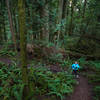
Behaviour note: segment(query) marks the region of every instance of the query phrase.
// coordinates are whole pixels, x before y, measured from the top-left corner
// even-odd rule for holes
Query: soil
[[[78,82],[77,87],[76,85],[74,92],[66,99],[69,100],[93,100],[92,97],[91,87],[88,83],[88,82],[87,78],[86,78],[82,76],[81,75],[77,81]]]

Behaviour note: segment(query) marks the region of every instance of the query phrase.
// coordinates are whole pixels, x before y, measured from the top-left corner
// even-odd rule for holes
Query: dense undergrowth
[[[50,96],[50,98],[53,94],[56,97],[60,97],[58,98],[63,99],[65,94],[69,94],[73,92],[73,87],[75,84],[75,80],[74,80],[72,75],[71,74],[71,64],[74,62],[70,59],[64,59],[61,53],[58,52],[57,54],[49,56],[46,57],[49,59],[41,59],[36,61],[37,58],[33,60],[31,61],[33,62],[29,62],[31,67],[30,66],[28,70],[29,72],[29,84],[31,92],[30,94],[31,96],[31,100],[33,100],[34,96],[39,95]],[[1,50],[0,51],[0,56],[7,56],[12,57],[10,58],[16,61],[16,64],[13,60],[12,63],[12,64],[7,65],[1,62],[0,63],[0,100],[22,100],[23,89],[24,85],[22,82],[21,75],[21,70],[17,63],[20,63],[14,59],[13,59],[16,55],[17,53],[10,49],[8,49],[8,46],[6,46]],[[86,61],[86,59],[84,58],[79,58],[78,61],[81,67],[80,70],[83,73],[88,77],[90,85],[91,83],[93,87],[92,91],[93,91],[94,100],[99,100],[100,98],[100,61]],[[58,70],[56,73],[52,72],[47,66],[50,65],[54,65],[58,66],[62,69],[59,73]],[[35,66],[37,67],[32,67]]]
[[[72,92],[73,92],[73,85],[75,84],[75,80],[73,80],[73,76],[68,74],[67,72],[63,72],[53,73],[45,68],[41,67],[39,68],[35,68],[31,67],[29,70],[29,81],[30,85],[31,93],[30,93],[32,97],[31,99],[32,100],[33,100],[32,98],[34,98],[34,95],[50,95],[48,96],[54,95],[60,98],[61,99],[63,99],[64,95],[64,94],[68,94]],[[0,62],[0,92],[1,90],[0,95],[0,100],[22,100],[22,93],[24,85],[22,82],[21,76],[21,72],[20,68],[17,67],[16,64],[11,64],[13,65],[8,66],[3,63]]]
[[[15,50],[13,48],[12,43],[8,42],[9,43],[5,43],[4,46],[3,45],[0,49],[0,56],[9,56],[10,57],[18,55],[16,54],[18,53],[13,51]]]

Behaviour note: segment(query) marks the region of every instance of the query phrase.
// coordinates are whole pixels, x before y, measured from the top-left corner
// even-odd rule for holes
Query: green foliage
[[[73,77],[72,75],[68,75],[68,73],[66,72],[60,72],[56,73],[56,74],[51,72],[46,69],[42,68],[31,68],[30,71],[30,81],[32,81],[32,79],[35,86],[35,89],[34,90],[35,94],[39,94],[41,95],[45,94],[46,95],[55,95],[61,98],[62,100],[65,93],[66,94],[67,94],[72,92],[73,90],[73,89],[72,85],[75,84],[75,80],[74,82]]]
[[[61,63],[62,61],[63,56],[62,55],[61,53],[56,53],[58,54],[51,54],[53,55],[49,56],[48,60],[50,61],[48,62],[55,63]]]
[[[8,42],[7,44],[6,42],[0,51],[0,56],[5,56],[3,55],[11,56],[11,57],[16,55],[16,53],[13,49],[13,47],[12,42]]]
[[[98,100],[100,99],[100,84],[99,86],[95,86],[94,91],[95,95],[95,99]]]
[[[30,94],[33,98],[35,94],[36,95],[56,95],[56,96],[61,98],[62,100],[64,96],[64,94],[67,94],[72,93],[73,89],[73,85],[75,84],[75,80],[73,80],[73,76],[68,74],[67,72],[63,72],[53,73],[45,68],[43,67],[39,67],[35,68],[31,67],[28,71],[29,71],[29,81],[31,93]],[[11,64],[13,65],[8,66],[3,63],[0,62],[0,92],[1,90],[0,95],[0,99],[5,100],[11,100],[15,99],[18,100],[22,100],[23,89],[24,85],[22,82],[21,76],[21,72],[20,68],[16,67],[16,64]]]
[[[85,73],[86,75],[87,73],[88,80],[89,78],[89,83],[93,85],[94,99],[95,100],[99,100],[100,98],[100,61],[86,61],[86,59],[85,58],[81,58],[79,59],[80,65],[83,67],[81,69],[83,70],[84,68],[86,72]],[[87,72],[88,70],[90,73]]]
[[[67,70],[69,74],[70,73],[72,72],[71,66],[72,64],[72,61],[68,59],[64,60],[63,59],[60,65],[61,66],[63,70]]]
[[[0,56],[5,56],[3,55],[11,56],[15,56],[17,54],[15,52],[11,50],[9,51],[6,49],[4,49],[0,51]]]
[[[28,43],[34,43],[33,45],[38,44],[36,45],[41,45],[39,49],[35,51],[37,57],[38,55],[42,59],[41,62],[46,58],[45,63],[47,59],[49,63],[55,64],[59,64],[62,68],[63,69],[69,71],[72,64],[72,62],[68,60],[64,60],[62,54],[60,53],[51,53],[43,51],[44,46],[45,47],[55,47],[58,49],[59,47],[63,47],[67,50],[71,49],[72,50],[77,51],[81,53],[88,54],[98,57],[100,56],[100,47],[99,43],[100,31],[100,0],[87,0],[87,3],[85,9],[84,6],[84,2],[81,1],[83,0],[74,0],[74,5],[73,5],[75,9],[73,9],[74,11],[72,12],[69,2],[66,3],[66,9],[63,4],[64,7],[60,7],[58,0],[27,0],[25,1],[26,5],[25,10],[26,10],[25,14],[27,30],[27,39]],[[69,81],[73,81],[72,77],[70,77],[65,73],[63,72],[64,75],[61,72],[59,76],[58,74],[60,73],[55,74],[42,68],[38,69],[30,69],[35,73],[30,73],[29,75],[31,80],[30,83],[31,90],[33,90],[34,85],[33,87],[35,81],[35,86],[34,91],[35,89],[37,94],[44,94],[46,93],[50,95],[50,94],[54,94],[62,98],[64,93],[68,93],[73,90],[68,88],[72,87],[67,85],[66,85]],[[16,64],[11,65],[9,69],[5,64],[0,64],[1,65],[0,74],[0,86],[3,85],[0,88],[3,92],[1,92],[5,100],[9,98],[12,96],[17,99],[20,100],[21,96],[21,92],[23,89],[23,85],[21,85],[21,81],[20,77],[21,73],[20,69],[16,67]],[[0,5],[0,11],[1,11],[0,15],[0,20],[1,24],[0,27],[0,43],[5,41],[4,47],[0,51],[0,56],[5,56],[3,55],[12,56],[16,56],[16,52],[13,51],[12,47],[8,47],[13,44],[11,40],[12,39],[10,26],[9,23],[9,19],[8,14],[5,3],[5,0],[1,0]],[[96,72],[96,73],[92,75],[88,75],[89,78],[91,83],[99,83],[100,81],[99,76],[100,66],[100,62],[86,61],[86,59],[84,58],[80,58],[79,61],[82,70]],[[18,19],[18,9],[17,5],[18,1],[17,0],[13,0],[9,2],[10,6],[10,9],[12,13],[12,20],[14,25],[13,25],[15,29],[16,41],[19,41],[19,29],[21,26],[19,28]],[[65,18],[61,18],[61,22],[59,25],[59,21],[58,8],[63,8],[62,12],[61,12],[63,16],[65,13]],[[45,38],[46,35],[50,35],[48,41],[43,41],[42,38]],[[64,82],[60,77],[65,75],[67,79],[67,77],[71,78],[66,81],[64,76]],[[72,26],[72,31],[71,36],[68,36],[69,32],[69,30]],[[73,26],[70,25],[71,17],[73,14],[72,25]],[[82,40],[80,43],[79,47],[77,46],[79,39]],[[58,31],[61,30],[61,32],[58,40]],[[98,88],[97,87],[93,90],[97,93]],[[10,82],[14,83],[14,85],[10,86]],[[51,49],[47,49],[47,51],[52,51]],[[83,37],[86,33],[87,37]],[[47,25],[44,27],[45,22]],[[88,36],[92,37],[90,39]],[[83,12],[84,14],[84,19],[83,16]],[[41,63],[38,65],[41,66]],[[48,30],[44,29],[48,28]],[[20,73],[20,75],[18,74],[16,73]],[[6,87],[10,87],[9,89]],[[82,26],[82,31],[81,29]],[[60,82],[63,81],[62,83]],[[15,83],[17,82],[18,84]]]
[[[92,74],[88,75],[89,83],[91,83],[93,85],[94,99],[95,100],[99,100],[100,98],[100,72],[99,72]]]
[[[0,99],[3,100],[13,100],[14,97],[16,100],[21,100],[22,96],[22,91],[23,87],[21,79],[21,72],[19,68],[13,65],[9,66],[6,65],[0,62],[0,91],[1,89],[0,95]]]
[[[81,69],[85,69],[91,71],[95,71],[99,72],[100,70],[100,62],[98,61],[86,61],[86,58],[82,58],[78,59],[79,64],[82,66]]]

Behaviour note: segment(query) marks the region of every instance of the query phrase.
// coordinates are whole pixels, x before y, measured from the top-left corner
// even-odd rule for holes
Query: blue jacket
[[[72,67],[73,70],[78,70],[80,68],[79,64],[73,64]]]

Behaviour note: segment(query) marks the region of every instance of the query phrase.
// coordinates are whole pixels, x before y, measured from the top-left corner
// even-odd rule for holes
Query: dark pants
[[[73,70],[72,74],[77,75],[78,75],[78,70]]]

